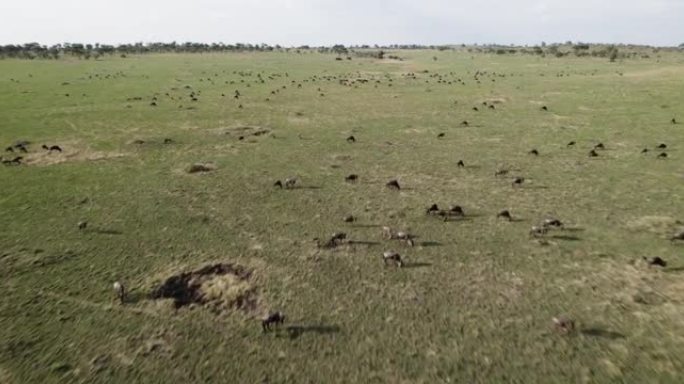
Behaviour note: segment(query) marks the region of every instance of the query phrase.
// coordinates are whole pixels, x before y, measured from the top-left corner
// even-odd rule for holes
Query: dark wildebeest
[[[354,183],[354,182],[358,181],[359,176],[355,174],[351,174],[345,177],[345,179],[346,182]]]
[[[348,137],[347,137],[346,141],[349,143],[353,143],[357,141],[356,140],[354,136],[352,135]]]
[[[386,182],[386,187],[388,187],[390,189],[400,190],[401,188],[397,180],[390,180],[387,184]]]
[[[285,315],[281,312],[273,312],[263,317],[261,323],[263,332],[271,331],[271,324],[276,326],[283,324],[285,320]]]

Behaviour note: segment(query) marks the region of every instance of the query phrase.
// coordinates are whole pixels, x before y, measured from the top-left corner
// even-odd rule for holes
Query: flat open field
[[[0,61],[0,143],[3,149],[25,139],[28,153],[2,152],[3,161],[22,155],[21,165],[0,166],[0,291],[0,382],[217,383],[543,383],[680,382],[684,369],[684,243],[669,240],[684,223],[684,52],[611,63],[606,59],[471,54],[464,51],[395,51],[404,61],[357,58],[337,62],[334,55],[283,53],[130,56],[98,60]],[[278,331],[263,333],[259,319],[265,312],[283,310],[287,319]],[[425,212],[433,202],[443,209],[460,204],[466,216],[446,221]],[[381,238],[382,226],[413,233],[415,246]],[[552,216],[566,225],[535,239],[529,228]],[[345,232],[348,240],[331,249],[319,248],[313,238],[327,240],[333,232]],[[382,254],[390,249],[402,254],[404,269],[383,265]],[[577,327],[565,334],[554,328],[552,317],[573,318]],[[112,282],[121,281],[130,289],[125,305],[117,303]],[[296,188],[280,189],[273,182],[297,176]],[[187,173],[194,163],[209,164],[210,172]],[[642,257],[665,259],[667,267],[649,266]],[[391,178],[399,181],[400,191],[384,186]],[[58,145],[63,152],[43,150],[42,145]],[[496,218],[506,208],[515,220]],[[349,174],[358,174],[356,183],[344,182]],[[588,155],[599,142],[606,147]]]

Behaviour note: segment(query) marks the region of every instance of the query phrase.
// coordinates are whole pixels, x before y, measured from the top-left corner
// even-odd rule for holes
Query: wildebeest
[[[42,145],[42,148],[50,152],[55,151],[62,153],[62,149],[61,147],[57,145],[49,146],[49,147],[46,145]]]
[[[672,118],[671,123],[673,124],[677,124],[677,120],[674,118]]]
[[[390,189],[400,190],[401,188],[397,180],[395,179],[393,179],[386,183],[386,187],[387,187]]]
[[[121,282],[117,281],[113,283],[113,288],[117,297],[122,305],[125,303],[126,295],[126,288]]]
[[[504,210],[500,212],[499,212],[496,217],[499,218],[503,218],[509,220],[507,221],[512,221],[512,216],[508,210]]]
[[[675,233],[670,239],[671,241],[684,240],[684,229]]]
[[[603,143],[599,143],[595,145],[594,148],[595,149],[605,149],[605,147]]]
[[[24,157],[18,156],[10,160],[2,160],[2,163],[7,166],[14,165],[21,165],[23,158]]]
[[[286,178],[284,182],[284,187],[287,188],[294,188],[297,182],[297,178],[296,177],[292,177],[290,178]]]
[[[87,221],[82,220],[77,223],[77,226],[79,230],[84,230],[86,229],[88,224]]]
[[[513,180],[512,185],[514,188],[517,184],[519,186],[523,184],[525,180],[525,178],[523,177],[517,177]]]
[[[438,204],[433,204],[428,208],[427,208],[426,212],[428,215],[437,213],[438,211],[439,213],[439,209],[437,205]]]
[[[461,122],[461,125],[464,126],[468,126],[469,124],[470,123],[466,120],[465,120]]]
[[[549,231],[549,227],[539,226],[532,226],[528,234],[532,237],[538,237],[543,236]]]
[[[667,145],[663,143],[659,144],[656,148],[661,149],[666,149],[667,147]]]
[[[542,222],[543,227],[548,228],[552,227],[559,228],[564,228],[564,224],[559,220],[555,218],[547,218]]]
[[[547,106],[543,106],[542,105],[541,110],[545,111],[549,111],[548,110]]]
[[[346,175],[345,180],[346,182],[355,183],[357,181],[358,181],[359,176],[355,174],[351,174],[347,176]]]
[[[278,187],[282,189],[283,187],[283,185],[281,181],[279,180],[278,180],[274,183],[274,187]]]
[[[448,213],[451,216],[464,217],[465,215],[464,211],[462,207],[458,205],[453,205],[455,206],[450,206]]]
[[[472,110],[474,111],[478,111],[480,110],[476,107],[473,107]]]
[[[278,311],[279,312],[273,312],[268,314],[262,318],[261,323],[263,332],[271,331],[271,324],[276,326],[283,324],[285,320],[285,316],[282,312]]]
[[[648,148],[644,148],[641,152],[641,153],[645,153],[649,152],[649,149]]]
[[[356,220],[354,216],[352,215],[348,215],[343,218],[344,223],[345,222],[350,223],[355,221]]]
[[[445,135],[445,133],[440,133],[436,136],[439,138],[443,138]]]
[[[642,257],[647,263],[648,265],[653,266],[667,267],[667,263],[665,260],[658,256],[651,258]]]
[[[531,150],[527,153],[533,155],[538,156],[539,154],[538,150],[534,149]]]
[[[566,334],[575,331],[575,321],[571,319],[562,316],[560,317],[553,317],[552,322],[555,329],[562,334]]]
[[[462,168],[465,167],[465,165],[463,161],[464,160],[459,160],[457,164],[457,168],[458,167]]]
[[[657,157],[658,158],[667,158],[668,156],[668,154],[664,152],[660,153]]]
[[[568,147],[573,146],[577,143],[574,141],[570,141],[566,146]]]
[[[12,146],[10,146],[6,148],[5,151],[8,152],[14,152],[14,150]]]
[[[391,263],[401,268],[403,264],[401,257],[398,252],[390,251],[387,251],[383,252],[383,262],[387,265]]]
[[[589,157],[597,157],[599,156],[597,152],[596,151],[592,149],[589,153]]]
[[[353,143],[357,141],[356,140],[354,136],[352,135],[348,137],[347,137],[346,141],[349,143]]]

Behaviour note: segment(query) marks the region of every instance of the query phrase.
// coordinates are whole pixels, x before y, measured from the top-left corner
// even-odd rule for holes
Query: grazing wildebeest
[[[346,141],[349,143],[353,143],[357,141],[356,140],[354,136],[352,135],[348,137],[347,137]]]
[[[668,154],[664,152],[660,153],[657,157],[658,158],[667,158],[668,156]]]
[[[641,153],[645,153],[649,152],[649,149],[648,148],[644,148],[641,152]]]
[[[542,222],[543,227],[548,228],[552,227],[559,228],[564,228],[564,227],[563,223],[559,220],[555,218],[547,218]]]
[[[6,148],[5,151],[8,152],[14,152],[14,150],[12,146],[10,146]]]
[[[659,149],[666,149],[667,147],[667,145],[663,143],[660,144],[656,147]]]
[[[448,213],[451,216],[462,217],[466,216],[462,207],[458,205],[454,205],[456,206],[450,206]]]
[[[598,153],[596,151],[592,149],[589,153],[589,157],[598,157]]]
[[[294,188],[297,182],[297,178],[296,177],[292,177],[290,178],[286,178],[284,182],[284,187],[287,188]]]
[[[512,221],[512,216],[508,210],[503,210],[497,214],[497,218],[504,218],[508,220],[508,221]]]
[[[24,153],[28,153],[28,152],[27,148],[23,145],[16,145],[15,148],[19,149],[20,152]]]
[[[560,317],[553,317],[552,320],[554,328],[559,332],[565,334],[572,332],[575,328],[575,321],[571,319],[562,316]]]
[[[404,265],[403,264],[401,257],[398,252],[390,251],[385,251],[383,254],[383,261],[387,266],[390,262],[400,268]]]
[[[574,141],[570,141],[567,145],[567,147],[573,146],[577,143]]]
[[[478,111],[480,110],[476,107],[473,107],[472,110],[474,111]]]
[[[440,133],[436,136],[439,138],[441,138],[445,136],[445,133]]]
[[[499,170],[495,171],[495,177],[506,175],[510,172],[509,171],[508,169],[497,169]]]
[[[279,180],[278,180],[274,183],[274,187],[278,187],[282,189],[283,187],[283,185],[281,181]]]
[[[87,227],[87,221],[79,221],[77,224],[79,230],[85,230]]]
[[[549,227],[539,226],[532,226],[528,234],[532,237],[538,237],[543,236],[549,231]]]
[[[437,205],[438,204],[433,204],[428,208],[427,208],[426,212],[428,215],[437,213],[438,211],[439,213],[439,209]]]
[[[263,317],[261,321],[262,329],[263,333],[271,330],[271,325],[275,325],[277,327],[285,322],[285,315],[281,312],[276,312],[270,313]]]
[[[673,124],[677,124],[677,120],[674,118],[672,118],[671,123]]]
[[[653,266],[667,267],[667,262],[663,259],[661,257],[655,256],[657,257],[649,258],[643,257],[643,258],[647,263],[648,265]]]
[[[48,153],[50,153],[54,151],[60,152],[60,153],[62,152],[62,148],[61,147],[57,145],[53,145],[46,149],[50,152]]]
[[[677,232],[669,239],[674,242],[674,241],[679,240],[684,240],[684,230],[681,230]]]
[[[358,181],[359,176],[355,174],[351,174],[345,177],[345,179],[346,182],[354,183],[354,182]]]
[[[355,221],[356,220],[354,216],[352,215],[348,215],[343,218],[344,223],[345,222],[350,223]]]
[[[489,105],[489,109],[490,109],[494,110],[495,108],[495,106],[493,105]]]
[[[18,156],[10,160],[9,159],[5,160],[1,160],[3,161],[1,162],[7,166],[14,165],[21,165],[21,160],[22,162],[23,158],[24,157]]]
[[[113,287],[116,295],[122,305],[125,303],[126,295],[126,288],[121,282],[117,281],[113,283]]]
[[[523,184],[525,180],[525,178],[523,177],[517,177],[513,180],[512,185],[514,188],[517,184],[519,186]]]
[[[549,111],[548,110],[547,106],[543,106],[542,105],[541,110],[545,111]]]
[[[534,155],[537,156],[539,155],[539,152],[535,149],[533,149],[529,151],[528,154]]]
[[[401,188],[397,180],[393,179],[386,183],[386,187],[387,187],[390,189],[400,190]]]
[[[466,120],[465,120],[461,122],[461,125],[464,126],[468,126],[469,124],[470,123]]]
[[[465,165],[463,161],[464,160],[459,160],[457,164],[457,167],[465,167]]]
[[[595,149],[605,149],[605,147],[603,143],[599,143],[595,145],[594,148]]]
[[[165,138],[164,140],[164,144],[172,144],[174,141],[173,140],[169,138]]]

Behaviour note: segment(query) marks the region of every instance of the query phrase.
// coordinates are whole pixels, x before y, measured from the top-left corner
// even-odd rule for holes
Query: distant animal
[[[656,148],[661,149],[666,149],[667,147],[667,145],[663,143],[659,144]]]
[[[677,120],[674,118],[672,118],[671,123],[673,124],[677,124]]]
[[[508,210],[504,210],[500,212],[499,212],[496,217],[499,218],[503,218],[509,221],[512,221],[512,216]]]
[[[401,268],[403,265],[402,259],[398,252],[391,251],[385,251],[382,256],[383,256],[383,261],[385,265],[392,264],[396,265],[396,266]]]
[[[493,105],[489,105],[489,109],[490,109],[494,110],[495,108],[495,106]]]
[[[595,149],[605,149],[605,147],[603,143],[599,143],[595,145],[594,148]]]
[[[439,138],[443,138],[445,135],[445,133],[440,133],[436,136]]]
[[[51,154],[52,151],[56,151],[61,153],[62,152],[62,148],[60,147],[61,146],[55,145],[48,147],[44,145],[43,144],[43,148],[48,150]]]
[[[157,103],[153,101],[153,102],[150,103],[150,106],[157,106]]]
[[[671,241],[684,240],[684,230],[681,230],[677,232],[670,238]]]
[[[439,209],[437,205],[438,204],[433,204],[428,208],[427,208],[426,212],[428,215],[437,213],[438,211],[439,213]]]
[[[555,329],[559,332],[563,334],[567,334],[573,332],[575,329],[575,321],[571,319],[562,316],[560,317],[553,317],[552,322]]]
[[[86,229],[88,224],[87,221],[79,221],[77,224],[79,230],[84,230]]]
[[[357,181],[358,181],[359,176],[355,174],[351,174],[347,176],[346,175],[345,180],[346,182],[355,183]]]
[[[274,325],[277,327],[283,324],[285,320],[285,316],[282,312],[278,311],[278,312],[269,313],[269,314],[262,318],[261,323],[263,332],[267,332],[271,330],[271,326]]]
[[[28,153],[28,152],[27,148],[23,145],[16,145],[15,148],[19,149],[20,152],[24,153]]]
[[[274,187],[278,187],[282,189],[283,187],[283,185],[281,181],[279,180],[278,180],[274,183]]]
[[[348,215],[343,218],[344,223],[345,222],[350,223],[355,221],[356,220],[354,216],[352,215]]]
[[[539,152],[535,149],[533,149],[529,151],[528,154],[534,155],[537,156],[539,155]]]
[[[649,258],[643,257],[643,258],[647,263],[648,265],[653,266],[667,267],[667,262],[663,259],[661,257],[655,256],[657,257]]]
[[[23,158],[22,156],[17,156],[10,160],[9,159],[3,160],[2,161],[3,164],[8,166],[11,165],[21,165]]]
[[[382,229],[382,238],[388,240],[392,239],[393,237],[393,232],[390,227],[386,226],[383,226]]]
[[[648,148],[644,148],[641,152],[641,153],[645,153],[649,152],[649,149]]]
[[[165,144],[170,144],[174,143],[174,140],[173,140],[169,138],[165,138],[163,142]]]
[[[297,179],[293,177],[291,178],[286,178],[284,183],[284,187],[287,188],[294,188],[297,182]]]
[[[354,136],[353,135],[348,137],[347,137],[346,141],[349,143],[353,143],[357,141],[356,140]]]
[[[506,175],[510,172],[509,171],[508,169],[500,169],[496,171],[495,172],[495,177]]]
[[[454,205],[456,206],[450,206],[449,211],[448,209],[448,214],[452,216],[464,217],[465,215],[464,211],[462,207],[458,205]]]
[[[549,111],[548,110],[547,106],[543,106],[542,105],[541,110],[545,111]]]
[[[589,157],[597,157],[599,156],[597,152],[596,151],[592,149],[589,153]]]
[[[462,168],[465,167],[465,165],[463,161],[464,160],[459,160],[457,164],[457,168],[458,167]]]
[[[401,188],[398,182],[398,181],[393,179],[386,183],[386,187],[387,187],[390,189],[400,190]]]
[[[469,122],[466,120],[465,120],[461,122],[461,125],[464,126],[469,126]]]
[[[540,237],[545,235],[549,230],[549,228],[541,226],[532,226],[528,234],[532,237]]]
[[[473,107],[472,110],[474,111],[478,111],[480,110],[476,107]]]
[[[660,153],[657,157],[658,158],[667,158],[668,156],[668,154],[664,152]]]
[[[113,283],[113,287],[116,295],[122,305],[125,303],[126,296],[127,292],[126,293],[126,288],[121,282],[117,281]]]
[[[570,141],[567,145],[567,147],[573,146],[577,143],[574,141]]]
[[[548,218],[543,221],[542,226],[546,228],[554,227],[557,228],[564,228],[564,224],[559,220],[554,218]]]
[[[516,177],[513,181],[511,185],[515,187],[517,185],[519,186],[523,184],[525,180],[525,178],[521,177]]]
[[[6,148],[5,151],[8,152],[14,152],[14,150],[12,146],[10,146]]]

